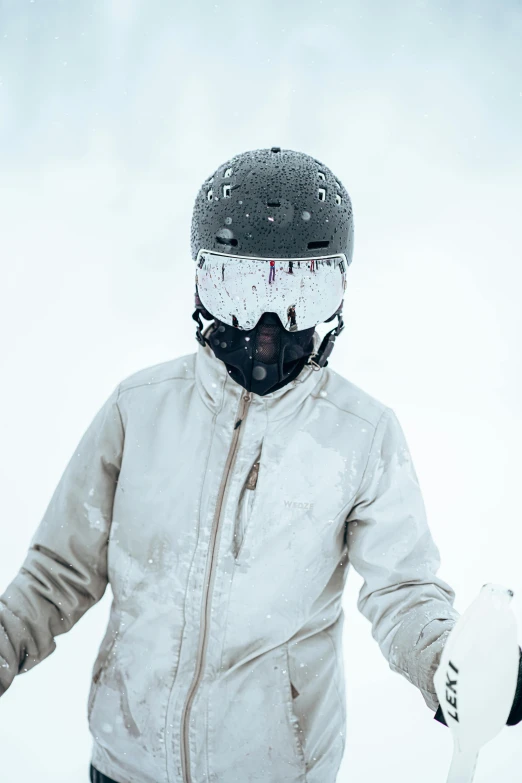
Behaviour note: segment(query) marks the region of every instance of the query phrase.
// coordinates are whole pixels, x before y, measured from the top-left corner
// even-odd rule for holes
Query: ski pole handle
[[[510,606],[513,592],[500,585],[488,584],[483,586],[477,598],[459,619],[447,639],[434,680],[434,685],[445,720],[453,736],[455,746],[448,783],[471,783],[480,749],[500,733],[505,725],[514,701],[518,678],[520,651],[518,644],[516,619]]]

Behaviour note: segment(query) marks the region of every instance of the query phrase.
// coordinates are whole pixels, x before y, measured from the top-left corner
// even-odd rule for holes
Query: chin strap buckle
[[[314,371],[318,371],[328,365],[328,360],[333,350],[336,339],[345,327],[340,308],[336,315],[338,319],[338,323],[336,327],[325,335],[317,352],[312,354],[307,364],[311,366]]]

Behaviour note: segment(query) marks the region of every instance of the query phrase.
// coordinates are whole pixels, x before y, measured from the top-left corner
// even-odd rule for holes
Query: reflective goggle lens
[[[205,308],[218,320],[245,330],[253,329],[264,312],[276,312],[287,331],[306,329],[325,321],[336,312],[342,301],[346,286],[346,257],[342,254],[314,258],[272,259],[232,256],[201,250],[196,261],[196,283],[200,299]]]

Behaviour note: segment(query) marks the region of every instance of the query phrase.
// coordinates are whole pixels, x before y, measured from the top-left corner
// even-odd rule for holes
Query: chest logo
[[[294,508],[302,510],[312,510],[314,504],[310,502],[302,502],[286,500],[284,502],[285,507],[290,508]]]

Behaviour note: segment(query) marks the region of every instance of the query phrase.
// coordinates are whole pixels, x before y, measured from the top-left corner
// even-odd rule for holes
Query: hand
[[[510,726],[518,724],[522,719],[522,648],[520,648],[519,667],[517,685],[513,705],[507,720],[506,725]],[[434,719],[447,726],[440,704],[437,711],[435,714]]]

